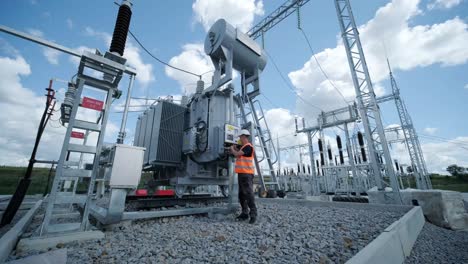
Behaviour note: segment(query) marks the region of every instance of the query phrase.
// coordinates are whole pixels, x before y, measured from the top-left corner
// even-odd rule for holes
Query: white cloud
[[[463,167],[468,167],[468,137],[456,137],[458,138],[451,139],[445,142],[421,142],[421,146],[427,167],[429,173],[433,173],[448,174],[446,168],[453,163]],[[399,164],[411,165],[405,144],[395,144],[392,149],[392,157],[399,160]]]
[[[51,48],[43,47],[42,49],[42,53],[50,64],[54,65],[58,65],[59,63],[59,58],[62,53],[61,52]],[[42,38],[46,37],[45,36],[45,35],[41,30],[32,28],[28,28],[30,29],[27,29],[27,32],[34,36]]]
[[[141,84],[142,87],[147,87],[151,83],[155,81],[155,78],[153,72],[153,65],[150,63],[144,63],[140,53],[140,49],[136,46],[131,41],[127,40],[125,49],[124,56],[127,60],[127,64],[132,67],[136,69],[137,74],[136,81]],[[112,37],[109,33],[97,31],[90,27],[85,27],[85,34],[89,36],[97,37],[103,40],[108,48],[109,47],[112,39]]]
[[[19,53],[16,57],[0,57],[0,107],[3,111],[0,111],[0,144],[2,144],[2,148],[0,148],[0,165],[13,165],[22,166],[26,165],[32,150],[36,135],[37,128],[44,109],[45,98],[42,91],[35,93],[32,89],[22,86],[21,79],[32,74],[31,67]],[[38,150],[37,159],[57,160],[62,146],[63,139],[65,132],[65,128],[59,125],[55,120],[59,118],[59,112],[57,112],[50,121],[43,134],[41,142]],[[119,128],[114,124],[109,121],[105,139],[114,142]],[[57,84],[52,88],[58,88]],[[55,109],[59,108],[58,104]],[[95,134],[91,138],[95,138]]]
[[[68,29],[73,29],[74,25],[73,20],[71,18],[67,18],[66,21]]]
[[[210,59],[204,52],[203,44],[187,44],[182,47],[183,50],[182,53],[170,59],[169,64],[176,67],[184,69],[188,71],[193,72],[197,74],[202,74],[210,71],[214,69],[214,68]],[[179,83],[181,87],[184,94],[189,94],[194,92],[196,88],[196,83],[199,78],[195,76],[182,72],[166,66],[165,71],[166,75],[175,80]],[[211,83],[211,79],[212,74],[208,73],[208,74],[203,75],[202,79],[205,81],[205,87]]]
[[[195,21],[201,23],[207,32],[214,22],[221,18],[223,18],[231,24],[239,28],[244,32],[248,31],[251,27],[254,20],[255,14],[260,16],[264,14],[263,4],[263,0],[196,0],[192,6]]]
[[[371,76],[377,96],[385,91],[380,83],[388,77],[388,70],[384,60],[385,49],[383,43],[389,53],[393,69],[409,70],[418,67],[423,67],[438,63],[444,66],[458,65],[468,62],[468,47],[464,44],[468,42],[468,25],[461,19],[457,17],[438,24],[409,26],[409,21],[421,13],[418,7],[420,0],[394,0],[377,11],[375,17],[363,25],[359,26],[360,35]],[[301,69],[289,73],[289,77],[299,93],[309,102],[326,110],[330,110],[344,105],[343,101],[321,72],[312,56]],[[329,48],[315,54],[321,65],[330,78],[342,92],[347,100],[353,100],[355,96],[344,47],[340,36],[338,35],[337,47]],[[318,112],[310,106],[297,100],[298,111],[310,119]]]
[[[426,127],[425,129],[424,127],[424,132],[430,135],[434,135],[438,130],[438,128],[432,127]]]
[[[460,4],[463,0],[435,0],[433,1],[427,5],[427,8],[430,10],[438,8],[441,9],[448,9],[456,6]]]
[[[44,37],[44,33],[41,30],[32,28],[28,28],[26,31],[30,34],[34,36],[43,38]]]
[[[43,50],[43,54],[46,58],[49,63],[54,65],[58,65],[59,63],[59,57],[61,54],[61,52],[54,49],[48,48],[44,48]]]
[[[21,81],[21,76],[27,76],[31,74],[31,69],[29,65],[21,56],[14,58],[0,57],[0,106],[3,110],[0,113],[0,129],[2,132],[0,135],[0,141],[3,145],[0,149],[0,164],[19,165],[25,165],[28,159],[32,149],[39,121],[43,111],[45,98],[41,95],[37,95],[31,90],[22,86]],[[55,135],[52,140],[46,140],[42,141],[38,151],[38,159],[46,157],[56,159],[49,154],[58,152],[56,141],[60,140],[60,135]],[[45,134],[56,132],[46,128]]]

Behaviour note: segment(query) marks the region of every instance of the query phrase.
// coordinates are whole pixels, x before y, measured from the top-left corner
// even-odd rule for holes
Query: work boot
[[[241,213],[240,215],[236,217],[236,220],[241,221],[247,220],[249,217],[247,214]]]
[[[249,225],[250,224],[255,224],[256,220],[256,219],[255,215],[254,217],[250,217]]]

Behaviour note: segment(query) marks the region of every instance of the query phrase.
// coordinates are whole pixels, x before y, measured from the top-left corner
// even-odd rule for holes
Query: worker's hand
[[[236,150],[235,145],[231,145],[230,150],[231,153],[234,154]]]

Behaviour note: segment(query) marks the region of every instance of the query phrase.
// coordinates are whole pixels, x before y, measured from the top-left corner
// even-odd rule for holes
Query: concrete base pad
[[[426,190],[406,189],[400,191],[401,197],[404,204],[410,205],[415,203],[421,207],[426,218],[432,223],[438,226],[455,230],[468,230],[468,214],[465,210],[462,194],[454,191],[438,190]],[[372,189],[368,191],[369,197],[369,201],[372,203],[385,203],[384,192],[373,190]]]
[[[405,258],[409,256],[415,242],[424,225],[425,221],[424,216],[420,207],[414,207],[401,218],[388,227],[387,229],[363,249],[346,263],[349,264],[372,264],[376,263],[383,264],[404,263]]]
[[[61,264],[66,264],[67,260],[67,249],[58,249],[60,250],[55,250],[51,251],[41,254],[29,256],[21,259],[11,261],[6,263],[7,264]]]
[[[90,240],[103,239],[105,236],[103,232],[99,231],[86,231],[84,232],[76,232],[50,236],[29,238],[22,239],[18,242],[17,249],[18,252],[24,252],[34,250],[40,251],[45,250],[52,249],[56,248],[58,244],[65,244],[73,242],[85,241]]]

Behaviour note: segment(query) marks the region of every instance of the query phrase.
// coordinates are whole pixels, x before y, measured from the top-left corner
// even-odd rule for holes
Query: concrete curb
[[[0,238],[0,263],[3,263],[7,259],[11,252],[14,248],[20,236],[22,235],[26,228],[30,223],[32,219],[36,212],[42,204],[43,200],[38,200],[35,204],[20,220],[19,222]]]
[[[350,264],[362,264],[367,263],[372,264],[376,263],[383,264],[403,263],[406,257],[410,255],[413,246],[424,225],[425,221],[421,207],[417,206],[412,209],[401,218],[385,229],[383,233],[381,234],[364,248],[360,251],[352,258],[345,263]]]
[[[311,207],[341,208],[366,210],[369,209],[382,211],[389,212],[387,211],[399,212],[403,212],[405,213],[411,210],[414,206],[406,205],[398,205],[376,204],[363,203],[343,202],[319,201],[308,200],[306,199],[284,199],[278,198],[274,199],[270,198],[257,198],[255,199],[262,203],[275,204],[281,203],[284,204],[290,204],[301,205]]]

